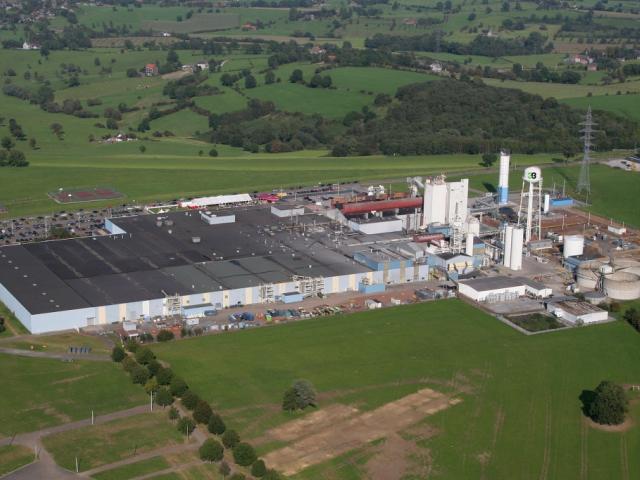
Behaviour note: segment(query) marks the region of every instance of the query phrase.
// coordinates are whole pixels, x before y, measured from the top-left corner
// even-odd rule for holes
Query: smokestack
[[[509,173],[510,155],[505,151],[501,151],[500,154],[499,179],[498,190],[498,200],[499,204],[504,204],[508,202],[509,178]]]

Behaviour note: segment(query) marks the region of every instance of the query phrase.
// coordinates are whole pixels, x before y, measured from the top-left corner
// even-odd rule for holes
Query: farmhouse
[[[145,65],[144,72],[145,76],[154,76],[158,75],[158,66],[155,64],[152,63]]]
[[[327,52],[326,51],[325,49],[317,45],[313,47],[309,51],[311,55],[322,55]]]
[[[434,62],[430,64],[430,69],[435,73],[441,73],[443,70],[443,65],[438,62]]]

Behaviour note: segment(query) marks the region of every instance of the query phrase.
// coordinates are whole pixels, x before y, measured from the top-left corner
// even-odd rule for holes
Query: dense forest
[[[581,112],[559,103],[553,98],[548,99],[514,90],[486,86],[481,83],[447,80],[411,85],[400,88],[396,95],[397,103],[392,104],[383,118],[368,118],[365,114],[334,144],[333,153],[339,156],[380,153],[391,155],[459,153],[478,153],[497,150],[502,147],[521,153],[580,151],[580,122],[584,119]],[[594,119],[599,124],[595,147],[602,150],[624,147],[633,148],[639,132],[637,123],[603,112],[598,112]]]

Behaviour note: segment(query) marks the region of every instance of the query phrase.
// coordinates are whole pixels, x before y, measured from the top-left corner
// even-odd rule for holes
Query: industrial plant
[[[342,293],[366,296],[409,285],[420,292],[457,289],[457,293],[494,311],[525,312],[543,310],[565,318],[571,323],[604,320],[597,305],[612,300],[640,298],[640,262],[633,258],[638,245],[626,228],[597,221],[573,206],[574,200],[543,186],[542,170],[535,166],[524,169],[520,191],[509,191],[509,178],[513,173],[508,152],[501,152],[496,194],[470,196],[468,178],[450,179],[444,176],[407,178],[407,188],[393,193],[385,185],[336,185],[313,189],[201,197],[172,204],[148,206],[144,214],[109,218],[98,236],[12,245],[0,248],[0,299],[32,333],[38,333],[127,322],[145,322],[165,318],[192,318],[250,305],[304,304],[307,299]],[[590,307],[573,305],[577,298],[564,296],[583,292]]]

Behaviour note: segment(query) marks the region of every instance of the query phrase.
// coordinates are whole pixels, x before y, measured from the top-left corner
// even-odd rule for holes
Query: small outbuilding
[[[548,302],[546,306],[547,311],[571,324],[589,324],[608,320],[608,312],[598,307],[587,302],[581,301],[577,299],[562,299],[558,301]]]

